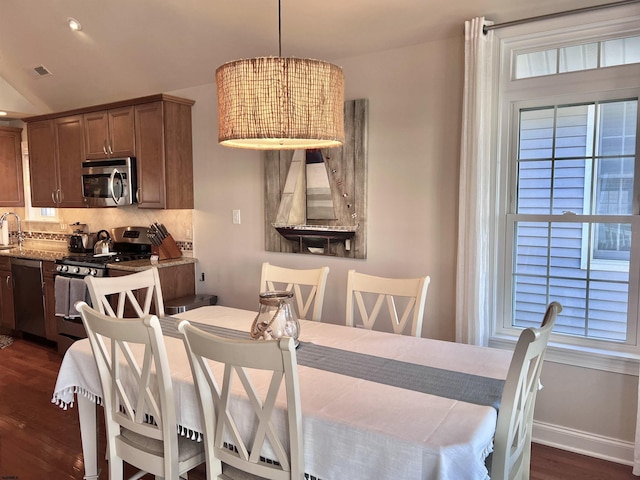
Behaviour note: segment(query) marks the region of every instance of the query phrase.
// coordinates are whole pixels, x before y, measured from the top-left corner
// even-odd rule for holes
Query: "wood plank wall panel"
[[[332,243],[330,254],[341,257],[365,259],[367,254],[367,143],[368,99],[345,101],[345,144],[341,147],[322,150],[328,174],[337,220],[331,221],[315,222],[332,225],[359,225],[356,233],[351,242],[351,248],[347,251],[343,243]],[[270,251],[292,253],[310,253],[300,250],[298,243],[284,239],[272,225],[275,220],[293,152],[285,150],[277,151],[265,151],[264,161],[265,183],[265,250]]]

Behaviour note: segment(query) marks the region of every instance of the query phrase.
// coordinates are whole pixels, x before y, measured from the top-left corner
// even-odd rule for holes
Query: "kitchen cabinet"
[[[139,208],[166,209],[194,209],[191,107],[194,101],[163,94],[149,96],[69,111],[26,118],[30,157],[30,167],[33,207],[83,207],[81,181],[81,164],[84,159],[136,156],[138,181],[136,196]],[[64,145],[65,154],[60,153]]]
[[[7,127],[0,126],[0,206],[9,207],[24,206],[24,185],[22,165],[21,144],[21,128]]]
[[[55,281],[54,277],[55,271],[55,263],[52,261],[42,261],[42,269],[44,288],[45,322],[45,334],[47,339],[53,341],[57,341],[57,320],[55,314]]]
[[[159,266],[158,271],[162,292],[164,302],[186,296],[195,294],[195,267],[193,263],[160,267]],[[130,275],[132,272],[128,270],[120,270],[116,268],[109,268],[109,277]]]
[[[134,106],[125,107],[94,112],[84,114],[84,134],[86,159],[99,159],[107,157],[117,158],[135,156]]]
[[[81,165],[84,158],[84,139],[83,118],[82,114],[29,123],[27,128],[29,147],[29,169],[30,173],[32,205],[36,207],[84,207],[81,182]]]
[[[11,330],[15,329],[14,303],[13,300],[13,279],[11,269],[10,257],[0,257],[0,327],[4,330]]]
[[[193,188],[193,170],[192,151],[191,102],[187,103],[181,101],[164,100],[135,106],[136,146],[136,154],[138,177],[138,207],[143,208],[166,209],[192,209],[194,205]]]

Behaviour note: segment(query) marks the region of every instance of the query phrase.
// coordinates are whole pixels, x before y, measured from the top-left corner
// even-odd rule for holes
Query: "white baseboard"
[[[542,422],[534,421],[532,433],[532,441],[541,444],[610,461],[626,465],[633,465],[634,451],[634,443],[581,431]]]

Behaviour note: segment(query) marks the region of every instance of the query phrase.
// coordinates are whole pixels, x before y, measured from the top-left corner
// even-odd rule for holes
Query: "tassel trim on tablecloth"
[[[178,431],[180,435],[184,437],[188,437],[190,440],[200,442],[203,440],[203,435],[200,433],[194,430],[190,429],[188,429],[179,425],[178,426]]]
[[[76,386],[72,386],[55,393],[51,401],[62,409],[65,410],[74,406],[74,401],[66,402],[60,398],[65,396],[70,395],[74,398],[72,394],[81,395],[97,405],[102,405],[102,399],[101,397],[90,392],[83,388]]]
[[[62,409],[67,410],[74,407],[74,401],[66,402],[60,398],[70,395],[75,398],[73,395],[81,395],[97,405],[103,405],[103,401],[101,397],[90,392],[83,388],[75,386],[71,386],[55,393],[51,401],[53,403]],[[200,432],[178,425],[177,428],[178,432],[181,436],[186,437],[193,441],[201,442],[203,440],[203,436]]]

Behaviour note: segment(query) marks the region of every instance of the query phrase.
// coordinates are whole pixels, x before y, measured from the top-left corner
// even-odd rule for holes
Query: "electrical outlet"
[[[235,224],[241,224],[241,220],[240,211],[238,208],[237,210],[233,210],[232,215],[232,223]]]

